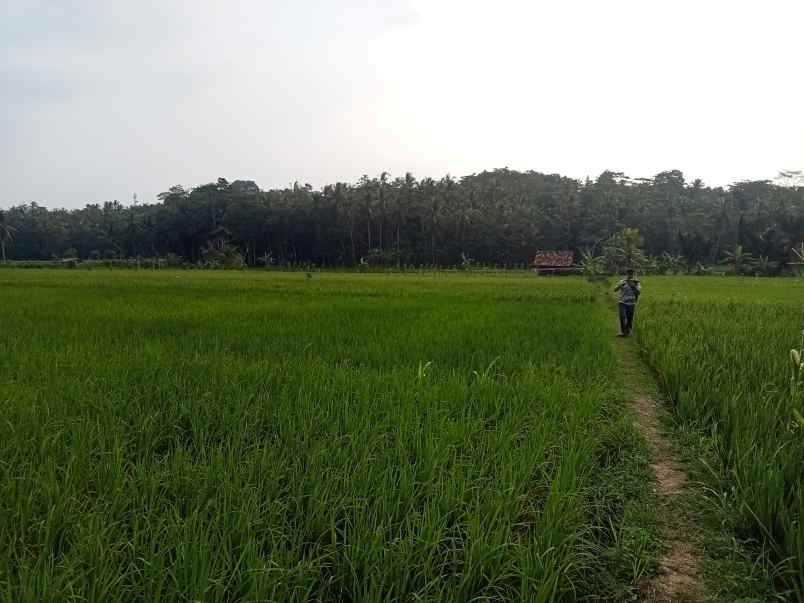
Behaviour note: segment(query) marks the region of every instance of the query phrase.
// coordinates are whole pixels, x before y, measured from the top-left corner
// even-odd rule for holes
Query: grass
[[[644,445],[631,426],[612,341],[613,321],[597,290],[577,279],[538,279],[522,274],[492,276],[446,275],[389,276],[332,274],[19,270],[1,272],[0,400],[0,597],[10,601],[282,600],[297,601],[627,600],[654,569],[656,548]]]
[[[707,278],[644,278],[646,294],[641,300],[637,334],[644,357],[675,404],[676,432],[693,465],[694,477],[706,485],[706,497],[698,503],[713,530],[709,531],[710,574],[719,589],[733,598],[755,599],[750,593],[768,593],[768,582],[784,600],[804,601],[804,527],[801,522],[804,508],[804,433],[794,419],[794,409],[802,410],[804,400],[790,394],[790,349],[799,346],[804,318],[804,283],[801,279]]]

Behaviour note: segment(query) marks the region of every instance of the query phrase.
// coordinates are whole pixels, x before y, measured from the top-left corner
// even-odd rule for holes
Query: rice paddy
[[[317,273],[9,269],[1,271],[0,405],[0,597],[9,601],[307,601],[632,600],[656,570],[657,541],[647,449],[632,424],[614,342],[616,320],[607,291],[575,278],[540,278],[525,273],[388,275]],[[656,277],[646,279],[637,317],[637,340],[645,358],[674,402],[678,420],[704,432],[718,452],[710,488],[730,493],[735,535],[767,546],[780,593],[802,600],[804,434],[793,416],[802,400],[790,390],[790,349],[801,342],[803,285],[800,280]]]
[[[801,348],[804,323],[804,282],[800,279],[717,278],[676,277],[647,279],[646,289],[651,291],[640,308],[638,337],[644,356],[673,400],[680,424],[696,429],[716,454],[704,477],[713,503],[721,507],[737,538],[754,543],[758,554],[765,557],[779,592],[788,600],[804,601],[804,435],[804,426],[795,415],[804,411],[804,390],[791,391],[792,368],[790,350]]]
[[[399,600],[467,601],[478,598],[538,601],[628,597],[653,565],[651,518],[643,499],[648,478],[642,446],[627,417],[612,344],[609,311],[593,287],[577,279],[536,280],[532,275],[474,276],[392,276],[276,273],[6,270],[0,273],[3,303],[0,389],[0,592],[6,600],[392,601]]]

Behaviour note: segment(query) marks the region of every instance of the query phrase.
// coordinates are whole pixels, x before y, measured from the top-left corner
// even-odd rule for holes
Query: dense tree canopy
[[[416,179],[410,174],[395,179],[384,173],[375,178],[364,177],[354,184],[336,183],[317,190],[299,183],[288,189],[260,190],[254,182],[219,180],[188,190],[176,185],[159,196],[160,203],[124,206],[114,201],[77,210],[47,209],[34,203],[14,206],[3,212],[3,242],[8,259],[47,259],[55,257],[105,258],[179,256],[189,262],[199,262],[211,254],[225,255],[238,250],[248,265],[306,263],[327,266],[367,264],[453,266],[467,261],[504,266],[524,265],[539,248],[602,251],[612,236],[626,229],[637,229],[649,257],[673,256],[688,266],[733,260],[735,251],[780,267],[793,258],[795,246],[804,240],[804,187],[795,174],[785,174],[780,182],[756,181],[735,183],[726,189],[705,187],[699,180],[688,183],[680,171],[665,171],[650,179],[630,179],[621,173],[605,172],[594,181],[580,181],[555,174],[498,169],[460,178]]]

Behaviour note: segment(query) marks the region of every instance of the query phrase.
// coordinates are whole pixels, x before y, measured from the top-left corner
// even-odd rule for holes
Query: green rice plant
[[[804,441],[799,430],[790,428],[801,411],[799,394],[801,351],[789,355],[803,319],[804,282],[799,279],[703,279],[674,277],[649,279],[644,288],[652,293],[641,298],[638,337],[643,354],[674,401],[680,421],[709,434],[711,446],[716,450],[718,466],[712,467],[709,488],[729,495],[735,529],[742,540],[761,543],[770,550],[780,592],[793,600],[804,601],[802,498],[804,491]],[[792,378],[787,358],[794,361]]]
[[[487,384],[497,378],[504,377],[503,373],[495,371],[495,366],[500,359],[499,355],[490,362],[486,368],[480,371],[476,370],[472,370],[472,378],[475,383],[483,384]]]
[[[416,372],[415,382],[420,385],[427,379],[431,371],[432,361],[429,361],[423,364],[420,360],[417,367]]]
[[[639,451],[618,444],[636,437],[625,412],[606,308],[594,302],[593,290],[579,278],[534,280],[527,275],[423,274],[389,275],[260,271],[67,271],[19,269],[0,274],[4,306],[0,366],[0,597],[9,600],[104,600],[462,601],[486,599],[541,601],[631,597],[635,588],[630,569],[643,544],[642,537],[619,539],[618,555],[604,555],[612,546],[607,530],[630,535],[641,523],[623,510],[621,481],[646,470]],[[647,482],[629,485],[635,498]]]
[[[795,403],[799,397],[801,389],[804,384],[804,329],[801,334],[802,338],[799,346],[790,350],[790,354],[792,365],[790,379],[790,386],[791,400]],[[798,409],[794,408],[794,412],[798,413]]]

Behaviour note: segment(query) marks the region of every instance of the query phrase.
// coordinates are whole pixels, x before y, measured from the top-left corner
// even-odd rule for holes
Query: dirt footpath
[[[681,504],[681,496],[687,484],[687,476],[679,460],[679,456],[672,443],[662,433],[659,417],[662,410],[651,392],[657,390],[647,369],[638,357],[632,341],[620,340],[618,348],[626,382],[632,394],[631,404],[638,429],[650,447],[652,460],[651,467],[656,479],[657,519],[664,545],[659,563],[660,567],[659,575],[653,580],[645,584],[641,590],[644,600],[659,603],[675,603],[704,601],[705,597],[699,571],[701,555],[700,550],[700,530]]]

